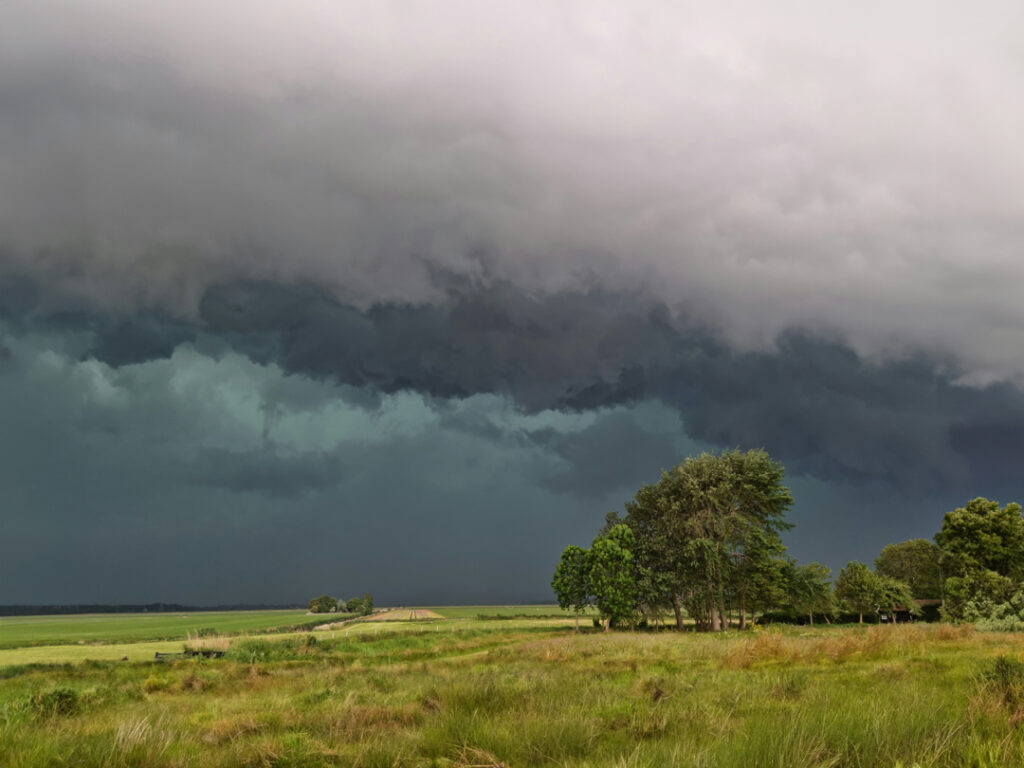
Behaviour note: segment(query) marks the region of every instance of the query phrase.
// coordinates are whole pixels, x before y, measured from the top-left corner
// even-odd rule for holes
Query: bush
[[[999,656],[994,659],[991,667],[981,674],[982,680],[986,687],[998,696],[1005,705],[1014,709],[1019,708],[1024,698],[1024,663],[1017,659],[1006,656]]]
[[[80,709],[80,698],[78,692],[70,688],[57,688],[45,692],[41,691],[35,693],[31,698],[30,703],[33,710],[38,714],[44,716],[63,716],[75,714]]]
[[[977,598],[966,603],[963,609],[963,619],[974,624],[980,630],[1016,632],[1024,631],[1024,590],[1019,590],[1006,601],[998,602],[986,597]]]

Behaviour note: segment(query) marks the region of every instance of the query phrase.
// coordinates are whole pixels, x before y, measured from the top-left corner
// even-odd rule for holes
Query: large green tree
[[[944,588],[944,610],[948,618],[962,619],[966,602],[977,600],[1005,601],[1024,578],[1024,521],[1019,504],[1010,503],[1001,508],[998,502],[979,497],[945,515],[941,529],[935,538],[940,550],[940,566],[945,577]]]
[[[626,623],[635,617],[638,603],[636,580],[635,559],[631,550],[634,543],[634,535],[626,525],[617,525],[594,541],[587,555],[587,579],[597,608],[605,622],[605,630],[609,629],[612,625]]]
[[[935,544],[925,539],[917,538],[884,547],[875,562],[876,571],[881,575],[906,583],[910,588],[914,598],[923,599],[931,599],[940,598],[942,594],[942,575],[939,562],[940,550]]]
[[[787,575],[787,603],[794,612],[807,615],[811,626],[813,626],[815,613],[827,616],[835,612],[835,606],[831,578],[831,569],[816,562],[803,565],[791,565]]]
[[[879,577],[866,564],[856,561],[851,561],[840,571],[835,584],[835,594],[837,599],[851,610],[859,614],[859,623],[863,623],[863,614],[876,612],[882,599],[881,591],[882,587]]]
[[[579,631],[579,616],[591,602],[587,549],[570,544],[563,552],[553,577],[551,585],[560,607],[564,610],[573,609],[576,620],[576,630]]]
[[[626,516],[620,520],[612,516],[608,525],[625,522],[636,535],[637,572],[653,574],[646,582],[650,593],[643,596],[647,601],[671,603],[679,629],[683,627],[683,607],[694,618],[699,629],[712,630],[723,629],[727,592],[747,596],[753,595],[751,577],[762,572],[758,567],[740,565],[751,561],[747,549],[754,551],[789,527],[783,516],[792,503],[792,495],[782,483],[784,469],[762,450],[743,452],[735,450],[717,454],[703,453],[663,473],[658,483],[643,486],[626,506]]]

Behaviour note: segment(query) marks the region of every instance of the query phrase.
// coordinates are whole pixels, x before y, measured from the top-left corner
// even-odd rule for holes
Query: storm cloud
[[[180,545],[202,562],[242,534],[263,554],[285,557],[295,575],[274,599],[320,591],[330,556],[320,538],[309,559],[280,554],[281,533],[326,529],[338,540],[406,528],[438,555],[402,549],[426,594],[467,597],[456,552],[475,544],[521,576],[524,598],[544,595],[547,561],[568,541],[585,541],[605,510],[690,452],[725,447],[766,447],[846,531],[859,503],[872,506],[861,537],[812,549],[810,537],[792,539],[801,554],[831,562],[869,557],[894,534],[930,535],[943,511],[973,495],[1018,496],[1024,422],[1024,312],[1016,292],[1024,277],[1024,152],[1020,10],[1009,2],[972,9],[923,3],[835,8],[795,0],[768,8],[754,4],[426,3],[303,6],[263,0],[244,9],[222,3],[17,2],[0,8],[0,382],[9,397],[2,449],[19,471],[7,473],[10,564],[28,550],[57,556],[56,531],[116,519],[119,543],[160,539],[139,504],[205,521],[208,542]],[[245,584],[261,582],[251,559],[235,561],[237,592],[211,564],[195,599],[245,600]],[[21,566],[8,566],[11,601],[58,599],[60,579],[26,597]],[[476,564],[474,600],[502,581],[497,565]],[[109,577],[95,595],[118,592],[99,555],[80,567]],[[353,555],[370,579],[386,580],[384,566]],[[153,564],[173,573],[173,556]]]

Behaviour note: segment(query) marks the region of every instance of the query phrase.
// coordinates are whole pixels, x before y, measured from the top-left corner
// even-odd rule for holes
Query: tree
[[[884,547],[875,562],[876,571],[881,575],[906,583],[910,588],[914,598],[925,599],[941,598],[942,592],[942,575],[939,564],[940,550],[935,544],[925,539],[917,538]]]
[[[790,564],[787,582],[788,591],[787,602],[795,612],[808,615],[810,625],[813,626],[815,613],[829,614],[834,612],[835,606],[831,581],[831,569],[816,562],[804,565]]]
[[[345,602],[345,608],[347,612],[365,615],[372,613],[373,609],[373,601],[372,596],[368,593],[364,593],[362,597],[355,597],[351,598]]]
[[[963,618],[963,609],[967,602],[974,600],[989,599],[995,602],[1003,602],[1024,577],[1024,521],[1019,504],[1010,503],[1001,509],[998,502],[979,497],[945,515],[941,529],[935,538],[940,550],[940,566],[945,577],[944,588],[944,611],[947,617],[955,619]]]
[[[863,623],[863,614],[867,612],[876,612],[881,598],[881,590],[882,586],[879,578],[866,564],[856,561],[851,561],[840,572],[835,583],[835,594],[838,599],[859,615],[859,623]]]
[[[716,455],[707,453],[689,459],[663,474],[657,484],[643,486],[626,506],[625,518],[610,517],[608,527],[623,522],[635,533],[638,574],[648,572],[653,576],[640,582],[647,585],[646,601],[672,603],[678,628],[683,629],[683,606],[693,616],[699,629],[711,630],[724,629],[726,590],[745,596],[751,594],[749,579],[758,569],[740,567],[748,548],[756,548],[758,535],[767,541],[789,527],[782,517],[792,503],[792,494],[782,484],[784,469],[761,450],[742,452],[735,450]]]
[[[587,550],[571,544],[563,552],[551,583],[560,607],[564,610],[572,609],[575,613],[576,631],[579,631],[579,616],[591,602],[588,567]]]
[[[878,580],[878,594],[876,611],[887,613],[891,616],[901,607],[913,615],[918,615],[920,612],[909,585],[905,582],[888,576],[875,574]]]
[[[727,589],[729,595],[735,599],[739,612],[739,629],[745,629],[748,610],[756,613],[783,604],[786,600],[790,563],[784,556],[785,548],[777,533],[760,530],[754,530],[747,541],[732,556],[733,564]]]
[[[338,601],[334,598],[327,595],[322,595],[311,600],[308,604],[308,610],[313,613],[327,613],[336,611],[338,606]]]
[[[626,525],[617,525],[605,534],[595,539],[586,557],[587,567],[587,577],[595,604],[605,621],[606,632],[613,624],[619,624],[629,620],[635,615],[637,607],[637,595],[634,566],[634,558],[630,548],[635,540],[632,532]]]

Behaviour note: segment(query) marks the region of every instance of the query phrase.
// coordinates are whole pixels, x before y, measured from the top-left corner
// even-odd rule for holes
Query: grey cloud
[[[271,449],[265,449],[240,452],[221,449],[212,449],[201,452],[185,465],[185,476],[198,483],[241,493],[262,493],[272,498],[286,498],[334,489],[344,480],[344,469],[335,455],[321,453],[305,453],[289,456],[280,454]]]
[[[796,0],[769,11],[754,3],[737,12],[706,5],[642,3],[627,7],[491,5],[485,14],[470,2],[410,8],[300,9],[266,0],[257,13],[267,24],[248,24],[226,3],[96,7],[80,36],[53,22],[63,8],[13,1],[0,12],[0,161],[10,182],[0,189],[0,237],[5,271],[24,271],[46,282],[56,301],[117,313],[154,312],[194,321],[210,286],[247,280],[318,284],[346,306],[445,303],[434,276],[440,269],[489,286],[511,284],[537,297],[586,291],[635,292],[720,332],[735,347],[762,350],[790,326],[835,330],[861,355],[873,358],[918,349],[956,360],[962,375],[978,383],[1024,376],[1019,302],[1022,168],[1015,147],[1024,104],[1017,96],[1021,60],[1011,31],[1014,4],[998,3],[982,16],[960,7],[908,6],[887,10],[884,25],[869,6],[823,10]],[[231,49],[206,21],[231,16]],[[943,43],[920,33],[922,13]]]

